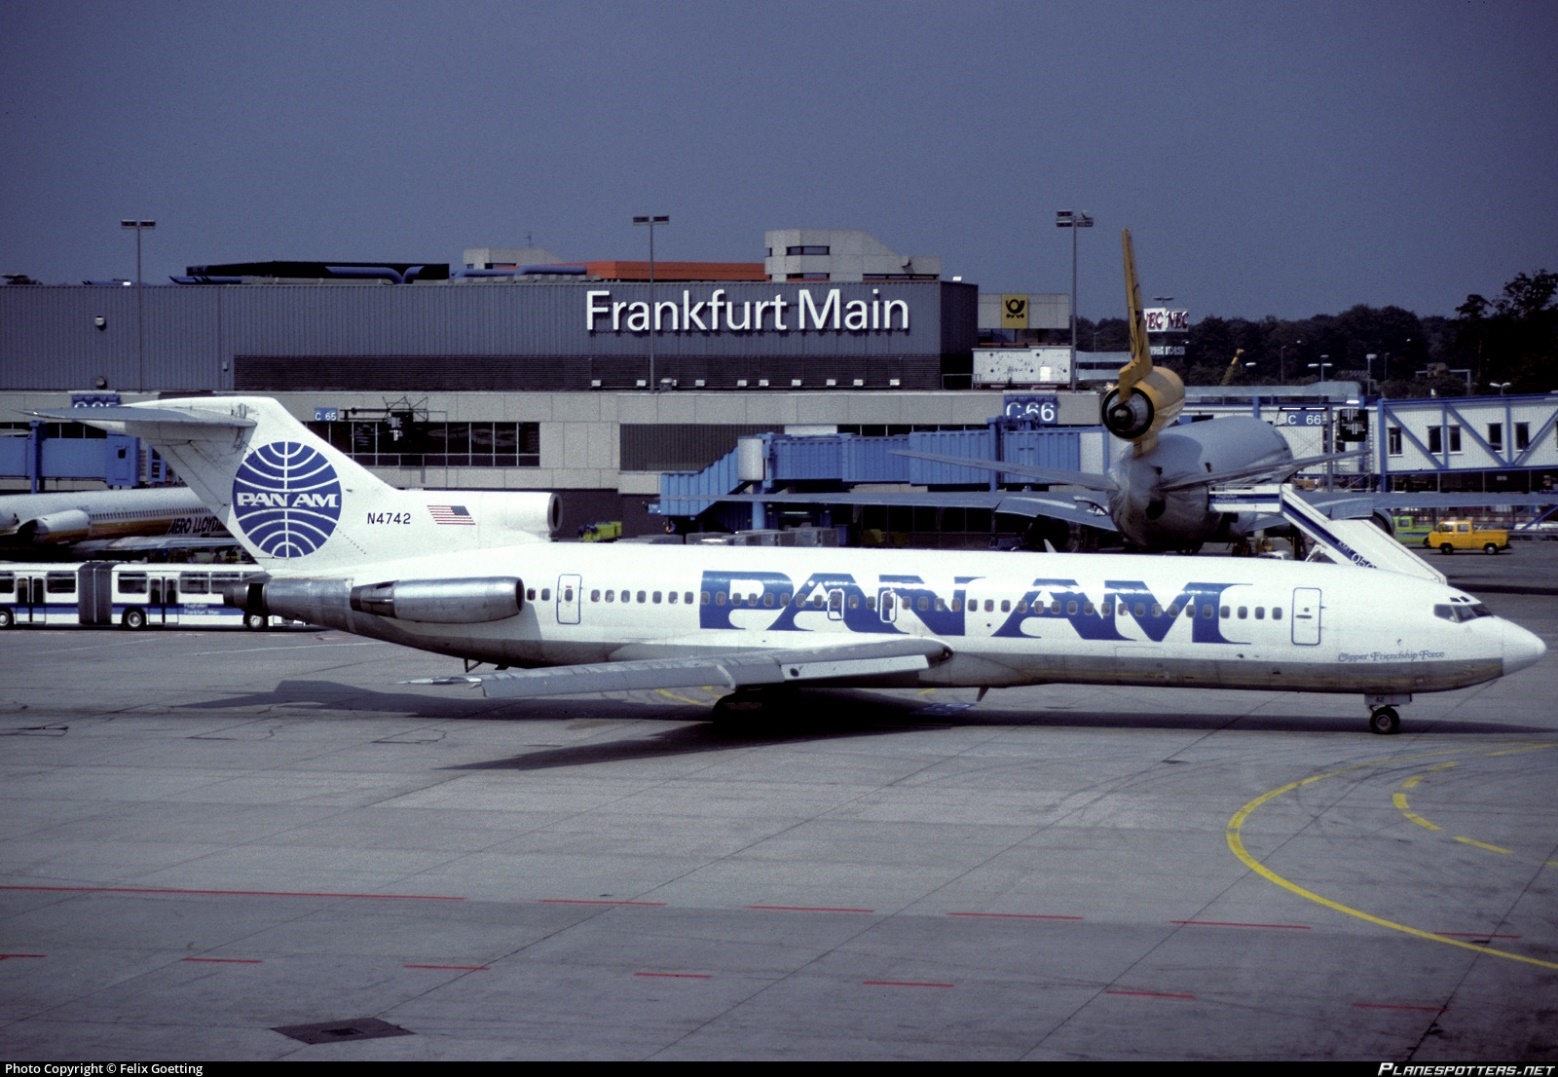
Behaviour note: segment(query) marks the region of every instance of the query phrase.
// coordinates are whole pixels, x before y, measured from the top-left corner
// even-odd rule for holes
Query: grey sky
[[[1132,228],[1147,294],[1171,294],[1194,315],[1302,317],[1364,303],[1449,315],[1468,292],[1495,293],[1514,273],[1558,266],[1558,5],[1546,0],[1372,0],[1368,3],[710,2],[321,2],[199,3],[0,0],[0,269],[54,283],[132,275],[135,246],[120,217],[156,217],[146,241],[146,279],[160,281],[192,264],[273,258],[458,262],[465,247],[523,245],[526,236],[568,260],[645,257],[646,235],[628,223],[633,213],[669,213],[656,250],[663,259],[760,261],[765,228],[860,227],[902,253],[941,255],[945,269],[990,291],[1068,291],[1070,236],[1052,224],[1055,209],[1088,210],[1098,226],[1081,234],[1081,314],[1114,317],[1123,309],[1118,229]]]

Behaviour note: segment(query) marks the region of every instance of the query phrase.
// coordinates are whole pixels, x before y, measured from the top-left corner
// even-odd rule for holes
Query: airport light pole
[[[142,279],[142,232],[156,228],[156,220],[134,219],[122,219],[120,223],[121,228],[127,230],[133,229],[136,234],[136,275],[135,279],[137,314],[137,344],[138,368],[137,391],[144,392],[145,382]]]
[[[669,215],[640,215],[632,218],[634,226],[647,226],[649,230],[649,318],[647,327],[649,338],[649,388],[652,393],[658,391],[655,364],[655,329],[656,319],[655,296],[655,263],[654,230],[657,225],[669,225]]]
[[[1071,229],[1073,251],[1070,323],[1071,335],[1071,362],[1070,389],[1075,392],[1077,385],[1077,229],[1093,227],[1094,221],[1087,213],[1078,211],[1056,211],[1056,227]]]

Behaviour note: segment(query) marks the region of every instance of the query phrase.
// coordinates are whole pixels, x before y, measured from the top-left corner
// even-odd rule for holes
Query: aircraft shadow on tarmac
[[[179,705],[181,710],[260,709],[264,718],[303,718],[318,710],[318,719],[328,721],[365,713],[448,720],[573,721],[615,722],[620,721],[663,721],[677,725],[651,734],[608,737],[568,746],[543,746],[519,756],[450,768],[534,770],[725,750],[735,746],[816,741],[851,737],[908,734],[968,725],[1096,730],[1219,731],[1327,734],[1371,739],[1362,714],[1318,716],[1294,711],[1266,713],[1187,713],[1070,709],[1019,710],[1003,708],[1000,692],[975,705],[972,691],[946,692],[934,698],[894,696],[855,689],[807,689],[770,706],[762,717],[712,721],[711,709],[647,693],[608,697],[557,697],[505,702],[461,693],[446,698],[425,694],[375,690],[323,680],[285,680],[272,691]],[[1459,736],[1500,736],[1537,731],[1511,722],[1418,719],[1407,716],[1406,731]]]

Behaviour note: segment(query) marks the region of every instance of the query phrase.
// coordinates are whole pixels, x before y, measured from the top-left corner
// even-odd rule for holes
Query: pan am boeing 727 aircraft
[[[271,399],[206,397],[38,415],[82,421],[148,439],[269,573],[226,597],[251,613],[280,615],[506,669],[438,678],[435,683],[475,682],[491,697],[521,697],[707,685],[729,686],[726,704],[775,687],[811,684],[990,688],[1056,682],[1333,692],[1363,695],[1376,733],[1398,730],[1396,706],[1421,693],[1474,685],[1531,665],[1546,651],[1539,637],[1492,614],[1474,598],[1434,580],[1347,565],[1222,558],[1158,558],[1130,555],[558,544],[507,526],[498,546],[480,507],[432,504],[427,492],[395,490],[316,437]],[[531,510],[542,521],[553,512],[551,495],[534,494]]]

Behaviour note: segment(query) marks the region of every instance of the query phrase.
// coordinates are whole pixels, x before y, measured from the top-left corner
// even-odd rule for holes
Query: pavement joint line
[[[1461,932],[1439,931],[1433,934],[1449,937],[1463,937],[1483,939],[1498,938],[1516,940],[1523,937],[1517,934],[1505,934],[1490,932]]]
[[[867,980],[862,982],[863,986],[915,987],[924,988],[953,988],[956,984],[945,982],[895,981],[889,980]]]
[[[438,964],[405,964],[401,967],[406,969],[425,970],[471,971],[491,971],[488,966],[443,965]]]
[[[1195,999],[1195,995],[1187,993],[1160,992],[1139,990],[1115,989],[1106,989],[1103,994],[1122,996],[1179,999]]]

